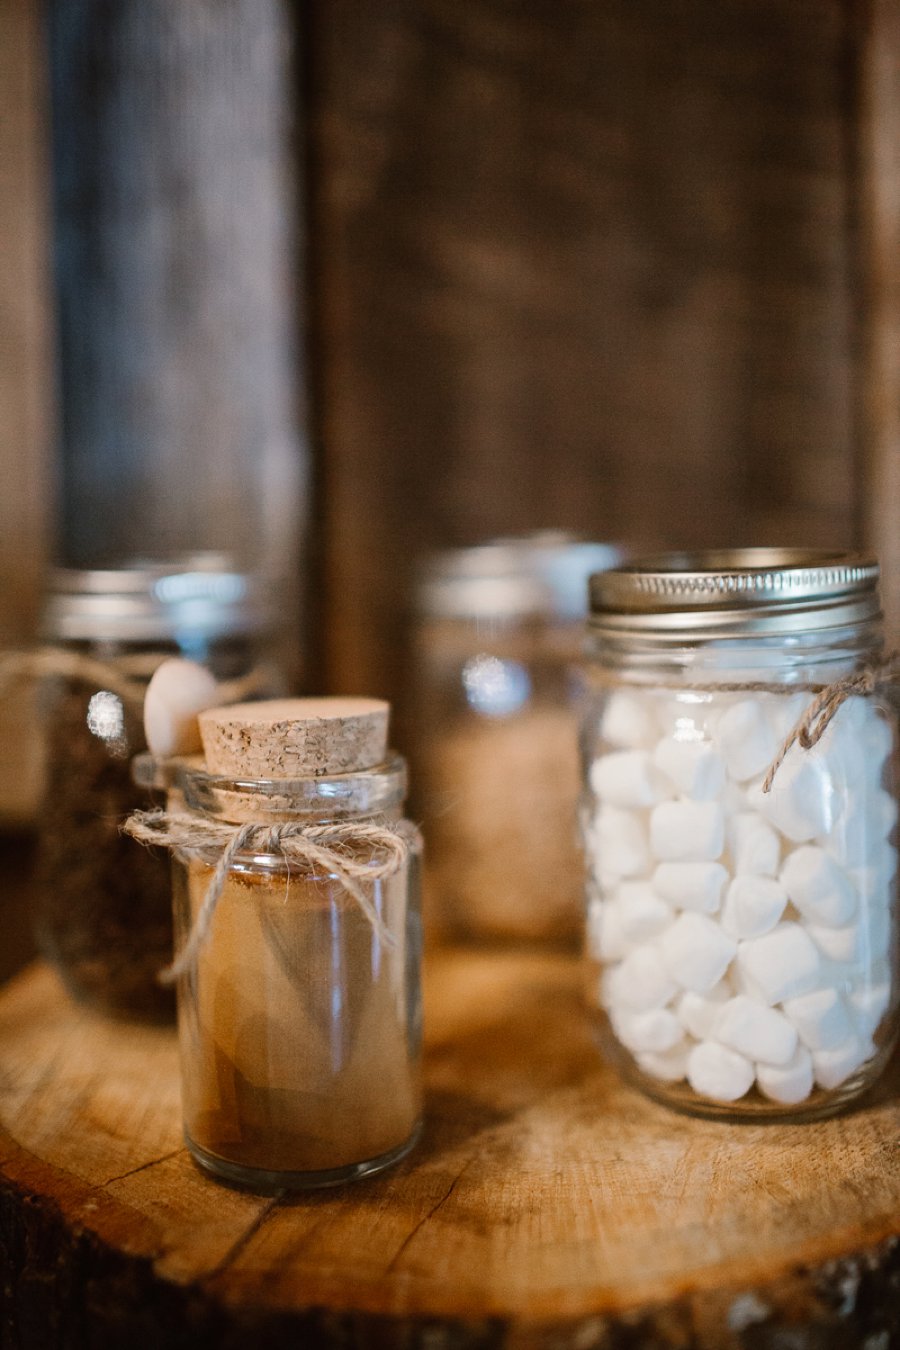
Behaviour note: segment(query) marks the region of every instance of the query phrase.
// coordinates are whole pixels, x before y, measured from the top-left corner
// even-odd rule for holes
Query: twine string
[[[133,654],[110,660],[100,660],[86,654],[48,645],[35,650],[0,654],[0,701],[18,684],[53,677],[58,677],[81,681],[116,694],[126,704],[140,711],[146,692],[148,679],[164,661],[173,658],[173,652],[150,652],[137,656]],[[271,681],[265,669],[258,666],[243,676],[219,683],[219,701],[222,705],[242,700],[264,689]],[[137,669],[144,678],[136,678],[132,672]]]
[[[192,967],[207,940],[231,867],[238,854],[251,850],[280,856],[288,867],[299,865],[332,874],[356,903],[379,938],[389,948],[397,944],[360,882],[384,879],[395,874],[408,858],[413,827],[401,822],[396,825],[353,822],[318,826],[293,822],[270,825],[249,822],[239,826],[216,820],[203,819],[184,812],[157,810],[133,812],[122,829],[142,844],[174,849],[190,859],[202,860],[213,847],[222,850],[187,940],[171,965],[157,976],[162,984],[172,984]],[[366,848],[367,858],[357,860],[348,850]]]
[[[852,696],[870,696],[879,688],[896,681],[900,667],[900,653],[894,652],[881,661],[820,688],[776,752],[764,778],[762,788],[764,793],[770,792],[776,775],[794,744],[798,743],[805,752],[819,743],[843,703]]]
[[[777,750],[769,766],[762,784],[763,793],[770,792],[777,774],[793,746],[798,743],[806,752],[818,744],[839,709],[847,699],[854,695],[869,696],[879,689],[895,683],[900,675],[900,652],[894,651],[878,661],[826,685],[819,683],[793,683],[769,681],[709,681],[682,683],[673,686],[677,691],[684,690],[702,692],[762,692],[783,695],[788,693],[807,692],[814,696]],[[610,672],[607,678],[600,676],[600,684],[613,686],[618,682]]]

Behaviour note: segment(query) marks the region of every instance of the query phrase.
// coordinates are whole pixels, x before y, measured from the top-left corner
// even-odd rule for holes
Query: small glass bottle
[[[592,578],[589,639],[592,691],[584,727],[585,788],[581,817],[588,869],[588,998],[607,1052],[649,1095],[693,1113],[737,1119],[827,1116],[862,1093],[884,1068],[898,1036],[895,796],[896,694],[877,674],[883,646],[876,562],[853,555],[762,549],[646,559]],[[791,735],[822,690],[821,711],[834,713],[821,738]],[[837,683],[867,670],[876,674],[849,687]]]
[[[427,825],[426,916],[429,933],[452,938],[577,943],[581,930],[582,869],[574,823],[578,789],[578,701],[582,686],[580,670],[588,575],[620,559],[618,549],[549,532],[438,554],[425,564],[419,583],[414,682],[418,707],[414,754],[418,812]]]
[[[145,747],[142,719],[143,690],[157,665],[168,656],[180,655],[205,663],[220,680],[253,677],[257,693],[281,691],[270,657],[272,623],[267,599],[257,580],[236,572],[220,555],[199,555],[166,564],[145,564],[93,571],[58,570],[51,575],[43,625],[41,709],[46,742],[45,791],[39,818],[37,938],[45,956],[55,964],[73,997],[109,1013],[158,1020],[174,1016],[173,992],[158,985],[156,973],[172,959],[172,923],[167,862],[162,855],[135,847],[119,830],[130,811],[147,802],[130,777],[130,757]]]
[[[243,720],[237,756],[221,737],[218,757],[210,748],[210,727],[241,712],[228,708],[201,716],[206,754],[226,774],[185,762],[176,767],[170,802],[182,831],[188,823],[191,843],[173,844],[176,947],[182,956],[177,988],[185,1141],[200,1166],[216,1177],[261,1192],[329,1186],[379,1172],[411,1149],[420,1130],[420,838],[401,817],[406,784],[405,763],[382,748],[372,756],[344,721],[350,704],[385,710],[377,701],[308,699],[253,705],[252,721]],[[205,844],[192,831],[215,824],[233,832],[249,824],[259,830],[232,855],[204,938],[197,938],[198,920],[226,846],[220,838]],[[402,843],[387,869],[378,830]],[[302,852],[309,837],[333,854],[308,857]],[[348,886],[342,868],[355,860],[356,894]],[[159,770],[145,759],[136,768],[145,781]],[[264,719],[277,708],[275,731]]]

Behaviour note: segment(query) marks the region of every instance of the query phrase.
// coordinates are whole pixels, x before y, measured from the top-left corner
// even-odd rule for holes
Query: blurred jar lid
[[[48,640],[149,642],[180,639],[184,636],[206,639],[270,630],[273,617],[269,586],[260,578],[237,570],[227,554],[197,553],[164,562],[136,558],[119,567],[90,570],[57,568],[48,577],[42,626],[43,636]]]
[[[587,585],[590,575],[621,563],[624,551],[616,545],[589,541],[561,531],[544,531],[530,535],[497,539],[476,546],[439,552],[425,559],[420,568],[416,593],[418,612],[431,617],[463,619],[520,619],[537,617],[577,620],[586,616],[588,602]]]

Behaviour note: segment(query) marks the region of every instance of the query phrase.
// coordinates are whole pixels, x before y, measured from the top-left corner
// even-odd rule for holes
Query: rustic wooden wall
[[[900,642],[900,7],[892,0],[871,0],[860,50],[859,114],[855,121],[860,170],[861,286],[864,319],[858,354],[858,370],[861,395],[861,460],[859,483],[864,519],[864,538],[877,548],[882,564],[885,601],[892,639]]]
[[[0,7],[0,254],[3,260],[0,270],[0,652],[32,638],[36,626],[42,576],[48,552],[52,493],[50,444],[53,399],[48,262],[49,253],[46,157],[46,80],[38,9],[33,0],[2,0]],[[39,757],[35,753],[35,730],[30,697],[20,690],[0,704],[0,821],[26,819],[33,810],[39,789]]]
[[[264,34],[250,49],[269,73],[242,83],[233,61],[239,0],[214,25],[200,0],[176,7],[185,28],[177,42],[167,26],[166,4],[108,7],[107,47],[78,42],[78,26],[107,12],[99,0],[73,7],[54,1],[46,11],[71,67],[54,44],[61,113],[89,104],[96,139],[65,124],[57,212],[71,222],[79,183],[89,183],[100,205],[63,281],[64,385],[71,393],[63,463],[65,553],[82,562],[93,548],[85,521],[103,522],[105,543],[259,541],[270,561],[292,553],[298,465],[293,394],[304,382],[290,315],[301,265],[291,219],[272,220],[265,203],[298,173],[289,138],[298,88],[263,29],[301,22],[310,228],[308,317],[315,402],[318,573],[309,639],[312,681],[322,686],[399,694],[411,571],[420,551],[552,524],[649,545],[791,540],[838,545],[869,541],[883,552],[893,624],[900,619],[900,536],[894,527],[900,475],[900,131],[900,19],[888,0],[604,0],[383,0],[251,5],[244,18]],[[47,411],[50,406],[41,125],[46,112],[38,0],[5,0],[0,9],[0,132],[4,153],[0,229],[9,265],[0,278],[3,357],[0,379],[0,637],[7,643],[31,628],[48,537]],[[240,285],[199,308],[191,265],[198,241]],[[241,354],[262,313],[276,314],[266,376],[255,381]],[[270,157],[248,186],[231,172],[241,135]],[[192,81],[222,94],[220,111],[194,126],[187,112]],[[101,297],[81,322],[69,288],[97,264]],[[199,360],[192,336],[224,335],[214,361]],[[137,277],[111,247],[118,230],[141,261]],[[148,434],[140,390],[156,390],[162,412]],[[103,178],[118,164],[146,211]],[[274,530],[258,528],[261,466]],[[123,318],[132,302],[146,340],[136,348]],[[141,145],[141,118],[153,116],[168,128]],[[119,503],[122,472],[151,463]],[[218,166],[199,196],[194,173],[208,161]],[[235,369],[224,404],[209,390]],[[173,313],[186,325],[168,358]],[[169,224],[151,224],[154,193]],[[198,501],[211,532],[197,539]]]
[[[302,430],[299,325],[302,296],[298,229],[300,164],[295,152],[294,10],[285,0],[47,0],[47,46],[52,95],[55,270],[59,326],[61,510],[60,554],[69,565],[92,566],[138,554],[166,558],[191,549],[230,550],[241,563],[280,579],[297,576],[306,461]]]
[[[388,0],[377,6],[333,0],[312,6],[310,67],[317,390],[323,455],[328,679],[338,687],[397,694],[411,562],[427,546],[463,543],[499,532],[558,525],[636,543],[699,546],[739,541],[852,545],[859,535],[858,414],[853,362],[856,339],[856,8],[839,0],[808,2],[593,0]]]

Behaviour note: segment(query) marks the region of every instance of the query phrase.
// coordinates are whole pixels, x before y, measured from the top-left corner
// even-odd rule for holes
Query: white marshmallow
[[[217,705],[221,699],[218,682],[206,668],[192,661],[173,657],[164,661],[157,667],[146,688],[143,710],[144,731],[148,748],[153,755],[164,757],[193,754],[202,748],[197,717],[199,713]]]
[[[813,1050],[827,1049],[841,1043],[854,1033],[844,1002],[834,988],[825,988],[784,1002],[782,1006],[785,1015],[795,1027],[804,1045]]]
[[[617,1038],[633,1053],[662,1053],[670,1050],[682,1041],[684,1033],[680,1021],[669,1009],[662,1007],[640,1012],[624,1010],[613,1010],[610,1014],[610,1021]]]
[[[875,706],[871,705],[866,709],[867,715],[862,733],[862,744],[870,780],[879,783],[883,767],[893,748],[893,734],[891,722],[887,717],[882,715]],[[850,699],[844,707],[855,701]],[[861,698],[858,702],[865,703]]]
[[[840,1086],[873,1055],[875,1049],[869,1039],[852,1036],[839,1045],[819,1051],[814,1051],[812,1055],[816,1082],[824,1089],[833,1089]]]
[[[663,1006],[677,993],[677,986],[670,977],[659,952],[650,945],[634,949],[622,962],[611,971],[608,986],[609,997],[616,1007],[639,1012]]]
[[[774,756],[778,745],[778,738],[767,717],[760,700],[743,699],[725,710],[718,719],[716,725],[716,738],[720,746],[730,776],[738,782],[744,782],[766,771]]]
[[[689,1049],[687,1042],[682,1042],[669,1051],[637,1054],[636,1059],[639,1067],[650,1076],[666,1082],[675,1082],[685,1079]]]
[[[770,1005],[808,992],[818,985],[820,961],[818,949],[801,926],[792,922],[782,922],[767,934],[739,943],[736,960],[738,969],[747,982],[747,986]]]
[[[730,884],[727,891],[721,917],[723,929],[732,937],[742,939],[758,937],[770,931],[780,920],[787,904],[787,895],[780,883],[769,877],[753,875],[743,875],[735,878]]]
[[[648,752],[643,750],[623,750],[600,756],[591,767],[589,777],[592,790],[602,800],[616,807],[635,808],[653,805],[670,795],[665,778],[655,766]]]
[[[781,843],[777,832],[755,812],[740,810],[731,815],[726,824],[726,832],[735,874],[774,876],[778,869],[781,853]]]
[[[655,722],[647,697],[637,696],[623,690],[616,690],[608,697],[601,719],[601,735],[604,741],[612,746],[628,748],[650,747],[657,736]]]
[[[784,1105],[798,1104],[808,1098],[813,1088],[814,1080],[812,1058],[808,1050],[799,1045],[793,1056],[786,1064],[779,1066],[764,1064],[757,1065],[757,1081],[760,1091],[767,1097]]]
[[[612,900],[595,898],[590,899],[587,914],[587,954],[594,960],[604,962],[612,962],[622,959],[632,949],[632,944],[626,939],[622,925],[622,912],[620,906]]]
[[[595,867],[608,877],[630,877],[638,875],[646,871],[650,861],[650,855],[646,829],[641,819],[634,813],[610,806],[602,806],[596,814],[594,824]]]
[[[657,709],[657,718],[662,733],[680,741],[702,742],[708,740],[707,731],[707,723],[714,700],[713,696],[696,690],[687,690],[660,700]]]
[[[606,1009],[610,1009],[615,1001],[611,987],[615,982],[614,978],[618,969],[618,966],[605,966],[601,971],[596,981],[597,1001],[600,1006]]]
[[[866,983],[847,996],[859,1035],[864,1040],[870,1039],[875,1033],[890,1004],[891,998],[891,988],[889,979],[885,978],[878,982]]]
[[[713,861],[721,855],[724,845],[724,812],[717,802],[662,802],[652,810],[650,820],[650,836],[653,853],[661,861]]]
[[[813,696],[809,692],[798,691],[790,695],[775,694],[763,695],[764,706],[779,744],[784,741],[797,724],[808,707]]]
[[[858,960],[861,942],[859,925],[854,923],[840,928],[835,928],[811,924],[806,924],[806,930],[820,951],[828,960],[840,964],[853,964]]]
[[[716,1019],[721,1011],[723,1005],[734,996],[729,980],[725,979],[716,985],[703,996],[688,990],[683,993],[675,1004],[676,1015],[687,1031],[698,1040],[711,1039]]]
[[[654,763],[668,778],[683,796],[696,800],[710,800],[720,797],[725,785],[726,775],[724,760],[711,744],[703,741],[669,736],[659,742],[654,752]]]
[[[659,939],[659,947],[666,970],[681,987],[703,994],[709,991],[722,979],[737,949],[737,944],[724,933],[718,923],[703,915],[695,913],[682,913]]]
[[[866,866],[848,870],[863,904],[875,904],[888,905],[892,902],[893,892],[893,883],[897,869],[897,849],[886,841],[880,847]]]
[[[796,1050],[798,1038],[796,1029],[784,1015],[743,995],[737,995],[723,1005],[715,1022],[713,1034],[716,1040],[758,1062],[783,1066],[790,1060]]]
[[[845,868],[859,868],[875,865],[883,853],[884,843],[896,824],[897,808],[892,795],[879,788],[858,797],[850,811],[846,813],[822,842],[832,856]]]
[[[749,810],[744,787],[728,779],[722,795],[722,804],[726,814],[726,822],[738,814],[745,813]]]
[[[824,850],[814,845],[804,845],[792,851],[788,856],[780,873],[780,880],[796,909],[812,923],[834,927],[845,925],[853,918],[857,905],[855,889],[850,878]]]
[[[735,1101],[746,1094],[753,1084],[755,1077],[755,1066],[744,1056],[718,1043],[709,1041],[698,1044],[690,1051],[687,1061],[687,1078],[694,1091],[699,1095],[723,1102]]]
[[[807,931],[819,949],[829,960],[843,964],[856,965],[866,969],[886,955],[890,944],[891,928],[890,912],[887,908],[873,907],[863,913],[857,922],[838,928],[810,924],[806,925]]]
[[[648,881],[623,881],[616,889],[614,899],[619,913],[621,929],[624,937],[629,943],[643,942],[658,935],[671,923],[674,917],[672,909],[656,892]]]
[[[653,874],[653,886],[657,893],[673,907],[713,913],[719,909],[723,887],[728,877],[726,869],[720,863],[673,863],[659,863]]]
[[[873,719],[880,720],[879,715],[868,697],[856,695],[850,695],[839,707],[831,724],[832,728],[837,726],[844,730],[852,732],[857,739],[865,735]]]
[[[862,736],[852,719],[841,719],[842,707],[829,725],[818,744],[817,750],[826,757],[836,780],[844,789],[854,789],[866,773],[866,762]]]
[[[844,807],[845,795],[838,792],[827,767],[814,751],[804,751],[794,746],[779,768],[769,793],[762,792],[762,780],[748,787],[746,796],[750,806],[761,813],[768,822],[794,843],[803,843],[831,832]]]
[[[891,946],[892,930],[892,917],[890,909],[885,906],[871,906],[861,913],[859,921],[859,936],[860,958],[863,964],[867,969],[887,957]]]

